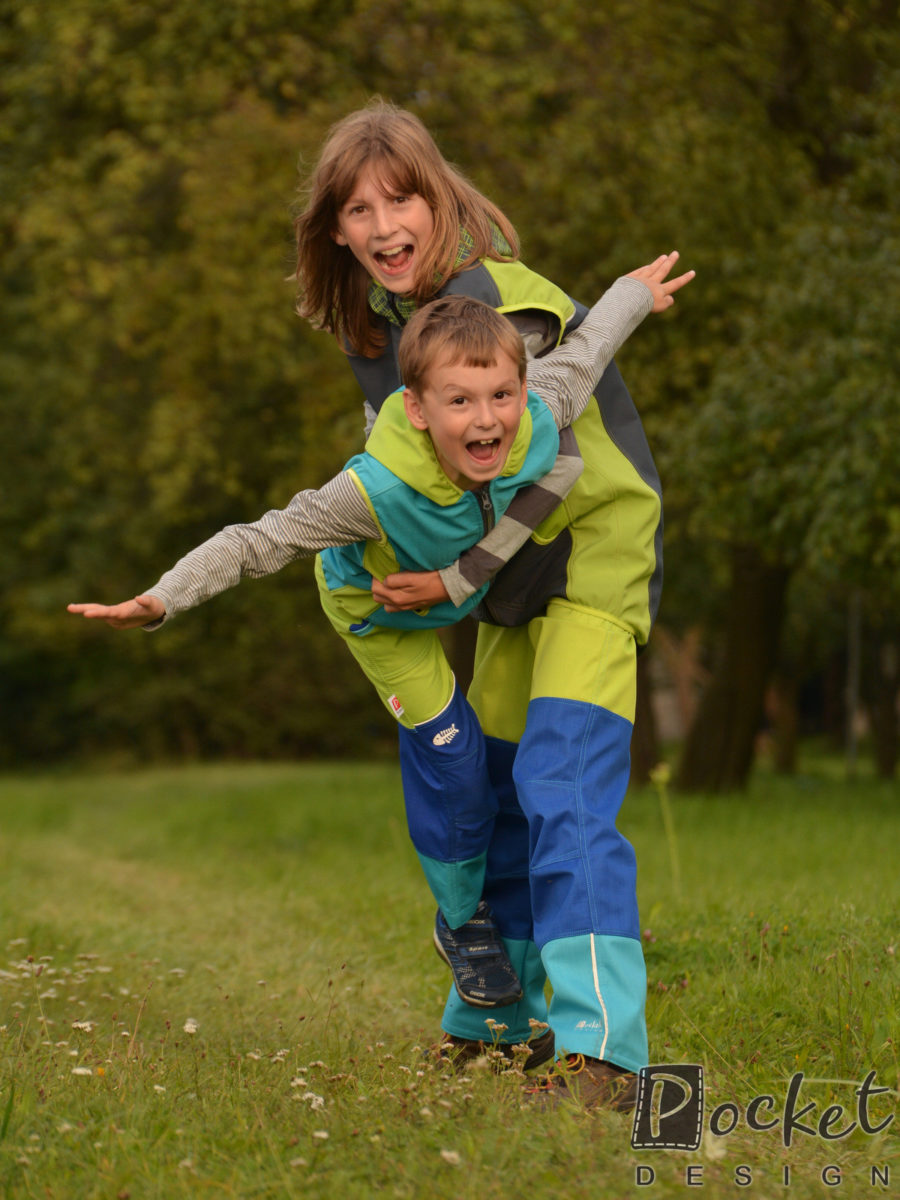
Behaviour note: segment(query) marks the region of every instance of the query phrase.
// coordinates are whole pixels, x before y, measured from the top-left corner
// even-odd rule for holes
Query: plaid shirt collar
[[[384,317],[394,325],[404,326],[419,306],[414,299],[394,294],[374,280],[370,280],[368,288],[368,303],[372,311]],[[459,268],[471,255],[474,245],[473,239],[466,229],[460,229],[460,237],[454,269]],[[512,257],[512,249],[497,226],[492,226],[492,245],[495,251],[504,257]]]

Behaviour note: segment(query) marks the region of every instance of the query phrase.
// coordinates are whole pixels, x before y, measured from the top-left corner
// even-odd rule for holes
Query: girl
[[[545,1095],[554,1100],[577,1090],[583,1100],[626,1108],[634,1103],[634,1074],[648,1060],[644,1008],[646,981],[638,927],[634,851],[614,826],[628,781],[629,748],[634,709],[636,644],[645,643],[660,599],[662,512],[658,477],[636,411],[614,364],[609,365],[595,388],[595,399],[573,426],[586,467],[567,498],[505,567],[491,544],[481,544],[443,572],[394,576],[374,585],[376,599],[402,610],[448,598],[458,604],[503,565],[482,608],[471,700],[486,736],[490,774],[500,804],[487,859],[484,891],[524,990],[522,1000],[494,1012],[505,1046],[526,1042],[548,1020],[567,1069],[550,1080]],[[379,99],[333,127],[308,183],[306,204],[296,221],[300,313],[338,338],[362,387],[369,429],[384,398],[401,384],[396,351],[406,319],[434,296],[461,293],[484,300],[516,321],[533,355],[557,345],[587,311],[518,261],[517,234],[503,214],[446,162],[418,118]],[[483,1016],[451,992],[442,1022],[447,1050],[463,1059],[481,1051],[485,1033]],[[543,988],[549,976],[553,994],[548,1014]],[[436,695],[435,714],[449,701]]]

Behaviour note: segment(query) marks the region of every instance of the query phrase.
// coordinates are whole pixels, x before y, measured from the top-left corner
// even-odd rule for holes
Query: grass
[[[637,847],[648,976],[648,1017],[653,1061],[705,1065],[709,1110],[733,1102],[740,1122],[729,1136],[706,1134],[697,1153],[630,1150],[628,1118],[567,1111],[548,1116],[522,1104],[520,1077],[473,1070],[459,1078],[434,1069],[422,1052],[436,1037],[448,974],[430,948],[432,907],[405,831],[397,775],[392,765],[209,766],[129,774],[0,776],[0,1196],[53,1198],[312,1197],[613,1198],[690,1196],[700,1180],[707,1196],[802,1197],[897,1194],[900,1179],[897,1122],[876,1136],[857,1131],[832,1142],[799,1133],[786,1149],[780,1125],[763,1133],[746,1127],[750,1099],[766,1093],[780,1116],[792,1075],[804,1072],[801,1104],[815,1103],[802,1122],[817,1122],[830,1104],[844,1107],[837,1131],[856,1117],[855,1089],[871,1070],[892,1091],[871,1100],[873,1124],[896,1112],[900,1073],[897,1051],[900,976],[897,963],[900,820],[896,789],[867,780],[848,785],[822,771],[789,781],[760,776],[743,798],[669,797],[663,784],[630,795],[621,825]]]

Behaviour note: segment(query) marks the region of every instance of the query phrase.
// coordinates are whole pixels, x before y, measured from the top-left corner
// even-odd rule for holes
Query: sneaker
[[[555,1107],[565,1101],[574,1101],[587,1110],[605,1108],[619,1112],[629,1112],[635,1108],[637,1096],[637,1075],[605,1061],[580,1054],[570,1054],[555,1064],[553,1069],[539,1082],[526,1088],[526,1095],[544,1107]]]
[[[473,1006],[487,1008],[501,1007],[519,1001],[523,995],[521,984],[507,954],[497,926],[487,904],[481,900],[472,918],[458,929],[451,929],[439,909],[437,913],[434,931],[434,943],[438,954],[450,967],[457,992],[464,1002]]]
[[[429,1052],[456,1071],[462,1071],[476,1059],[486,1059],[494,1070],[501,1071],[509,1068],[518,1060],[525,1071],[532,1071],[552,1058],[554,1051],[554,1033],[549,1027],[543,1034],[525,1043],[515,1044],[466,1039],[445,1032],[440,1042]],[[523,1056],[523,1047],[529,1052]]]

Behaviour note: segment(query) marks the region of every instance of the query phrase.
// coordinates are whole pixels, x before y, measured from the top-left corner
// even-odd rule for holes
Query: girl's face
[[[333,235],[337,243],[348,247],[370,276],[391,292],[402,295],[410,293],[414,286],[417,266],[434,232],[434,217],[431,209],[421,195],[400,193],[370,166],[365,166],[361,171],[348,198],[339,210],[337,231]]]

